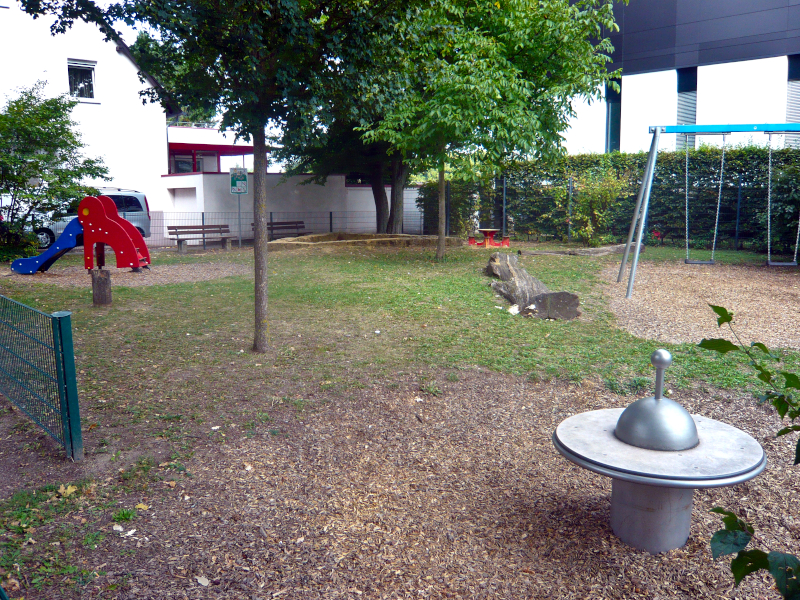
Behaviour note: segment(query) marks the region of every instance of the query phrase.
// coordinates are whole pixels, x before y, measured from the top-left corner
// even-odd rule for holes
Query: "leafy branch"
[[[797,575],[800,570],[800,560],[794,555],[772,551],[768,553],[756,548],[746,549],[754,535],[754,528],[736,515],[719,507],[710,511],[722,515],[725,529],[717,531],[710,540],[713,558],[735,554],[730,566],[736,586],[749,574],[763,569],[769,571],[775,582],[776,589],[786,600],[800,600],[800,580]],[[780,357],[772,353],[763,343],[753,342],[747,348],[731,325],[734,315],[722,306],[709,305],[718,316],[717,321],[719,327],[727,324],[739,345],[725,339],[703,339],[697,346],[723,354],[730,352],[742,352],[748,357],[758,379],[767,385],[767,391],[758,397],[761,404],[768,402],[773,405],[782,419],[788,416],[793,423],[800,415],[800,404],[791,390],[800,390],[800,378],[794,373],[768,368],[762,360],[780,362]],[[800,425],[793,424],[778,431],[777,436],[782,436],[794,431],[800,431]],[[800,463],[800,439],[796,446],[794,464]],[[779,385],[782,376],[783,388]]]

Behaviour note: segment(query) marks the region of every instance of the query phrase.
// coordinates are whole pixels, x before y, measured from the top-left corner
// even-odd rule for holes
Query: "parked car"
[[[151,236],[151,221],[148,201],[144,194],[136,191],[117,188],[99,188],[99,195],[103,195],[112,199],[116,205],[120,216],[132,223],[146,239]],[[68,209],[63,217],[45,220],[45,224],[33,230],[38,237],[40,249],[49,248],[63,231],[68,223],[77,217],[77,205]]]

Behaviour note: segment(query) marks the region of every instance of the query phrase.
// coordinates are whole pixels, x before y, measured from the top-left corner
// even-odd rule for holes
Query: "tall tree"
[[[9,100],[0,111],[0,194],[9,199],[3,208],[5,221],[23,226],[32,216],[65,209],[69,203],[90,193],[96,193],[96,189],[86,183],[87,179],[107,179],[107,170],[101,158],[86,158],[82,152],[84,147],[71,116],[72,110],[77,103],[65,95],[46,99],[43,94],[44,82],[39,82],[32,87],[21,90],[18,97]]]
[[[130,0],[101,7],[90,0],[21,0],[26,10],[33,15],[54,14],[58,17],[53,32],[63,31],[77,19],[98,23],[102,30],[109,30],[114,19],[124,19],[131,24],[144,23],[153,31],[162,70],[170,69],[172,87],[170,94],[179,106],[214,107],[222,116],[222,127],[232,128],[241,136],[252,141],[254,149],[255,277],[255,315],[254,352],[264,352],[268,349],[267,328],[268,287],[267,268],[268,218],[265,181],[267,154],[265,129],[268,124],[282,126],[294,98],[313,95],[321,80],[331,77],[348,67],[341,57],[371,51],[368,42],[376,26],[400,0],[337,0],[321,3],[305,0],[255,0],[248,2],[232,0]],[[156,87],[149,91],[155,99],[163,99],[163,91]]]
[[[381,121],[363,124],[367,141],[385,141],[420,167],[438,167],[440,194],[438,260],[445,258],[444,213],[445,163],[451,163],[460,177],[471,177],[478,170],[496,172],[507,158],[516,154],[549,160],[560,152],[561,133],[567,128],[574,96],[596,97],[604,81],[619,74],[608,74],[606,67],[612,47],[604,34],[615,29],[611,0],[503,0],[477,3],[470,0],[439,0],[414,10],[397,31],[399,57],[393,59],[398,75],[406,80],[401,93],[387,98]]]

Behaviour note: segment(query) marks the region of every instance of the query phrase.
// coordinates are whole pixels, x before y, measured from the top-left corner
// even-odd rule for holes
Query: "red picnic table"
[[[509,236],[504,236],[499,244],[494,239],[495,234],[499,232],[501,229],[489,228],[478,228],[478,230],[484,237],[483,242],[477,243],[474,236],[470,236],[468,241],[470,245],[481,247],[510,247],[510,240]]]

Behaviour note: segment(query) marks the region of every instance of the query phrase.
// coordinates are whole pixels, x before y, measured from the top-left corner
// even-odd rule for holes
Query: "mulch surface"
[[[76,594],[76,598],[621,598],[779,598],[767,576],[751,576],[735,590],[726,560],[712,561],[708,541],[722,522],[708,510],[718,504],[745,516],[756,526],[759,544],[773,549],[799,552],[798,487],[791,465],[792,441],[773,437],[780,424],[772,410],[728,393],[688,392],[676,396],[689,410],[739,426],[763,443],[771,462],[763,475],[738,487],[696,492],[691,535],[685,547],[655,557],[621,544],[609,527],[611,481],[573,465],[555,451],[550,438],[559,421],[576,412],[629,404],[632,398],[621,398],[594,384],[537,383],[476,369],[459,372],[460,381],[443,383],[440,397],[420,393],[415,379],[393,390],[377,386],[362,391],[359,399],[331,400],[317,408],[265,425],[250,439],[233,427],[225,429],[227,443],[202,449],[186,464],[191,474],[171,487],[165,480],[119,504],[144,503],[150,507],[121,532],[114,531],[109,511],[99,527],[109,535],[102,549],[85,555],[84,566],[106,572]],[[26,591],[26,600],[63,597],[63,592],[48,588]]]
[[[759,341],[770,347],[800,349],[800,269],[793,267],[767,267],[759,265],[689,265],[673,262],[642,262],[638,265],[632,298],[626,299],[628,272],[621,283],[616,282],[619,264],[609,266],[602,273],[608,284],[609,307],[617,318],[618,326],[638,337],[674,343],[699,342],[705,337],[735,339],[727,327],[720,329],[708,304],[723,306],[735,314],[734,326],[744,342]]]
[[[684,547],[654,557],[620,543],[609,528],[611,480],[579,468],[559,455],[552,446],[551,433],[564,418],[583,411],[625,406],[636,398],[613,395],[600,383],[533,382],[476,368],[458,371],[458,381],[450,381],[445,373],[434,373],[441,395],[421,394],[417,377],[358,390],[346,398],[332,392],[303,412],[285,406],[269,413],[274,420],[246,434],[241,425],[198,424],[194,458],[182,459],[188,473],[177,473],[165,455],[168,445],[148,439],[143,450],[163,461],[145,485],[127,489],[116,505],[104,507],[87,497],[81,508],[63,518],[103,532],[107,537],[96,551],[77,546],[72,561],[97,576],[85,585],[30,587],[30,573],[16,573],[21,589],[9,589],[12,598],[222,599],[321,598],[429,598],[778,599],[769,576],[759,572],[734,589],[728,559],[712,560],[708,539],[722,526],[720,518],[707,512],[716,505],[735,511],[756,526],[757,547],[800,554],[800,489],[792,462],[794,437],[774,438],[781,422],[773,410],[740,393],[703,388],[682,391],[672,396],[694,413],[721,420],[748,432],[763,445],[770,461],[766,471],[756,479],[733,488],[696,491],[691,536]],[[0,419],[0,492],[91,476],[99,493],[120,484],[115,463],[95,455],[80,464],[64,464],[63,456],[36,432],[26,434],[45,448],[36,453],[22,449],[16,426],[23,419],[12,416]],[[114,529],[113,512],[141,504],[148,506],[120,531]],[[47,544],[62,523],[55,522],[34,532],[39,544]]]

